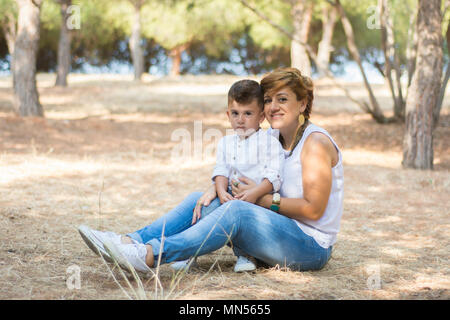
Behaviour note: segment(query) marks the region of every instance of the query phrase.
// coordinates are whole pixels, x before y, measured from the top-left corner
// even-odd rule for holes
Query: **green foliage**
[[[242,31],[244,26],[243,21],[244,17],[239,9],[240,7],[236,1],[220,0],[181,0],[177,1],[153,1],[142,8],[142,16],[143,34],[145,38],[153,39],[168,51],[180,45],[191,44],[195,42],[203,42],[208,53],[213,56],[219,56],[222,52],[227,50],[233,33]]]
[[[16,17],[17,15],[17,5],[15,1],[13,0],[0,0],[0,21],[2,21],[5,17],[7,13],[13,13]]]
[[[290,39],[242,5],[239,0],[144,0],[141,11],[142,31],[146,67],[166,60],[168,51],[180,45],[188,45],[182,61],[182,72],[210,72],[225,62],[231,65],[239,65],[246,71],[252,73],[261,73],[279,66],[289,65]],[[115,60],[130,62],[128,40],[132,29],[134,14],[133,0],[72,0],[73,4],[80,6],[81,22],[81,29],[72,31],[72,50],[75,68],[86,62],[96,65],[103,65]],[[377,0],[340,0],[353,27],[356,43],[364,60],[374,63],[382,64],[384,60],[381,53],[381,33],[378,28],[368,28],[368,21],[374,13],[373,8],[377,6]],[[56,0],[44,0],[41,11],[41,36],[38,57],[38,70],[54,70],[61,22],[60,6]],[[412,25],[410,12],[415,12],[418,0],[389,0],[394,25],[396,46],[401,64],[406,63],[406,49],[408,42],[408,30]],[[292,0],[246,0],[274,22],[291,32],[293,24],[291,13]],[[322,10],[324,6],[331,6],[327,0],[315,0],[308,42],[316,51],[322,35]],[[351,59],[347,51],[346,37],[338,18],[334,32],[333,43],[332,63],[339,64]],[[11,13],[17,17],[17,6],[15,0],[0,0],[0,23],[5,23],[5,17]],[[5,59],[7,52],[3,31],[0,27],[0,59]],[[450,9],[443,19],[443,34],[445,35],[450,18]],[[233,72],[225,68],[225,72]]]
[[[12,15],[16,20],[17,16],[17,6],[15,0],[0,0],[0,58],[5,57],[9,54],[5,36],[4,37],[3,31],[2,24],[6,23],[9,19],[9,15]],[[6,69],[7,65],[9,68],[9,64],[5,63],[1,63],[1,59],[0,62],[0,70]]]
[[[40,17],[41,21],[39,46],[37,66],[38,70],[44,70],[53,69],[56,65],[56,61],[60,26],[61,22],[60,5],[53,0],[45,0],[42,4]]]
[[[257,45],[263,49],[272,49],[284,47],[290,47],[290,39],[261,18],[257,16],[247,8],[242,6],[241,10],[245,10],[247,14],[246,22],[250,27],[249,35]],[[286,29],[287,31],[292,32],[293,29],[292,24],[292,18],[290,12],[291,6],[289,2],[285,0],[259,0],[252,3],[255,7],[272,21]]]
[[[362,0],[358,1],[348,0],[342,0],[341,3],[352,26],[355,38],[355,42],[363,56],[367,51],[371,51],[372,49],[381,47],[381,33],[379,29],[375,28],[369,28],[368,25],[373,17],[374,11],[371,10],[377,7],[377,0]],[[341,23],[338,23],[333,40],[333,45],[338,48],[346,47],[346,37],[342,27]]]

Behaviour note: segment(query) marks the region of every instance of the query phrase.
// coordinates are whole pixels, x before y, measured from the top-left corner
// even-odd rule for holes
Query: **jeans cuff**
[[[163,256],[164,250],[165,249],[161,248],[161,244],[160,240],[156,239],[152,239],[145,244],[148,244],[152,246],[153,255],[156,262],[161,254],[161,263],[164,263],[165,261],[164,254]],[[162,252],[160,252],[160,249],[162,249]]]
[[[138,233],[134,232],[135,233],[130,233],[125,235],[140,243],[143,243],[143,239],[142,238]]]

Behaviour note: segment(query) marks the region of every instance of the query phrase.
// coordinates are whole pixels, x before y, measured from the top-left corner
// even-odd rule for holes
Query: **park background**
[[[445,91],[449,76],[449,1],[347,0],[336,1],[280,0],[112,0],[0,0],[0,299],[124,299],[129,298],[186,299],[448,299],[450,286],[449,268],[450,112],[449,93]],[[344,212],[339,236],[329,263],[319,272],[291,272],[281,266],[238,275],[232,271],[235,259],[228,247],[199,258],[200,268],[187,274],[174,274],[167,264],[160,267],[156,278],[128,281],[91,252],[81,240],[76,229],[82,223],[98,229],[127,233],[148,224],[181,201],[189,193],[207,188],[214,163],[214,142],[203,134],[213,128],[225,133],[229,126],[225,113],[227,89],[234,81],[245,78],[259,80],[267,71],[293,65],[312,77],[316,87],[311,121],[329,130],[343,151],[345,178]],[[173,157],[173,151],[181,142],[172,134],[181,129],[188,133],[192,148],[199,138],[205,151],[183,160]]]

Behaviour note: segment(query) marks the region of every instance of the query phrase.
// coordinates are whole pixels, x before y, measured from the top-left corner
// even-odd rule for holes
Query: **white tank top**
[[[337,145],[327,131],[311,123],[306,129],[302,138],[295,148],[291,156],[288,158],[290,151],[285,151],[285,161],[283,175],[283,182],[281,186],[280,193],[281,197],[292,198],[303,198],[302,169],[300,158],[301,153],[304,143],[309,135],[314,132],[319,132],[325,135],[332,141],[338,152],[338,162],[332,169],[332,184],[327,206],[323,215],[318,221],[303,219],[300,221],[293,219],[304,233],[314,238],[318,244],[324,248],[327,248],[335,243],[340,226],[340,222],[343,210],[343,200],[344,184],[342,155]],[[279,130],[272,129],[270,133],[279,139]]]

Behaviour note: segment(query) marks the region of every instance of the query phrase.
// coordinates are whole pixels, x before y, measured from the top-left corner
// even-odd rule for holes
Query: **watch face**
[[[280,202],[280,195],[279,193],[275,193],[274,195],[273,193],[273,201],[271,202],[279,204]]]

